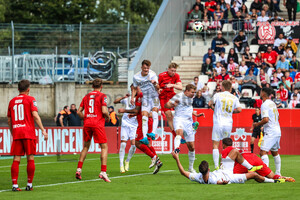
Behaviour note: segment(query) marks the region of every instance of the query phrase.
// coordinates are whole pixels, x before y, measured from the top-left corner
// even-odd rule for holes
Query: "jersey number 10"
[[[229,113],[233,112],[232,111],[233,105],[233,100],[229,99],[223,99],[221,100],[222,104],[222,111],[224,112],[225,111]]]
[[[17,104],[19,105],[14,105],[13,109],[14,111],[15,121],[22,120],[24,120],[24,105],[22,104]]]

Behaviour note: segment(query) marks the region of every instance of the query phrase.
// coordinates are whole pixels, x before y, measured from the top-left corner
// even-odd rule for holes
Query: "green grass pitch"
[[[251,199],[300,199],[300,175],[299,170],[300,156],[281,156],[282,162],[282,175],[294,177],[296,181],[295,183],[269,184],[263,183],[259,184],[252,180],[242,184],[218,185],[202,185],[192,182],[180,175],[175,162],[170,155],[159,155],[164,164],[159,173],[152,176],[152,170],[148,169],[151,160],[146,156],[141,154],[136,154],[132,159],[130,165],[130,171],[124,174],[120,174],[119,169],[119,160],[117,154],[110,154],[108,160],[108,173],[112,183],[106,183],[98,178],[100,167],[99,155],[93,154],[89,154],[83,166],[82,176],[83,180],[78,182],[75,178],[75,174],[77,162],[56,161],[56,156],[35,157],[36,169],[34,180],[34,191],[11,192],[10,166],[13,159],[0,159],[0,199],[50,199],[54,200],[59,199],[132,199],[142,200],[147,199],[189,199]],[[19,182],[19,188],[24,189],[26,185],[26,159],[23,158],[20,165]],[[212,155],[200,155],[196,155],[195,170],[202,159],[208,160],[211,166],[213,166]],[[179,156],[185,168],[188,168],[188,156],[183,154]],[[274,160],[270,156],[270,161],[271,169],[274,170]],[[62,156],[78,159],[79,155]]]

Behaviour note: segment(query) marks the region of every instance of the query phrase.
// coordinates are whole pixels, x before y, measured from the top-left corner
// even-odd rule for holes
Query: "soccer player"
[[[27,185],[25,189],[27,191],[33,190],[32,182],[34,177],[35,169],[34,156],[36,153],[36,145],[35,122],[42,131],[44,137],[44,141],[48,139],[48,135],[45,130],[43,126],[42,122],[39,116],[38,111],[37,104],[35,98],[29,95],[30,89],[30,82],[27,80],[21,80],[18,84],[19,95],[13,98],[9,103],[7,115],[9,128],[13,138],[10,155],[14,156],[13,161],[11,168],[12,185],[12,191],[21,191],[18,185],[19,163],[20,165],[21,156],[27,155]]]
[[[266,165],[269,166],[269,162],[268,153],[270,150],[272,154],[274,159],[276,171],[275,172],[276,175],[280,175],[281,165],[281,159],[279,153],[278,155],[278,150],[280,146],[281,131],[279,123],[279,114],[276,105],[270,98],[273,92],[273,90],[269,88],[263,88],[261,94],[261,98],[263,99],[263,103],[261,107],[262,119],[260,122],[254,124],[253,126],[256,127],[263,126],[265,135],[262,141],[261,146],[260,154],[261,158]]]
[[[147,145],[140,141],[144,136],[143,131],[143,121],[142,123],[143,118],[141,110],[142,110],[143,94],[138,86],[136,89],[137,92],[135,100],[135,108],[133,109],[127,109],[121,108],[117,111],[120,113],[129,113],[136,114],[137,116],[138,125],[136,133],[135,143],[136,147],[142,151],[151,158],[151,163],[149,167],[150,168],[154,167],[155,166],[153,173],[154,174],[158,173],[163,164],[160,160],[156,153],[154,148],[150,145],[152,143],[148,143]],[[148,126],[152,126],[152,120],[149,119],[147,123]],[[149,131],[153,128],[149,127]],[[149,141],[148,139],[147,137],[147,141]]]
[[[109,115],[107,107],[107,98],[105,94],[101,93],[102,87],[102,81],[100,78],[96,78],[92,83],[93,91],[89,93],[83,98],[77,113],[82,118],[84,122],[83,131],[84,142],[84,146],[81,152],[77,168],[76,178],[80,180],[82,179],[81,175],[82,167],[84,161],[87,155],[91,142],[92,137],[94,137],[94,142],[99,144],[101,148],[101,171],[98,177],[102,179],[106,182],[111,182],[108,177],[106,173],[107,169],[107,158],[108,150],[107,139],[104,126],[106,121],[107,123],[109,120]]]
[[[201,184],[218,184],[223,185],[233,183],[241,184],[250,179],[255,179],[257,182],[262,183],[262,182],[269,183],[280,183],[283,181],[279,180],[275,180],[263,177],[256,173],[250,172],[251,173],[241,174],[234,174],[228,170],[223,170],[221,169],[210,172],[209,165],[207,161],[202,161],[199,166],[199,172],[201,173],[191,173],[187,171],[185,171],[180,162],[179,158],[179,154],[178,154],[173,151],[172,154],[173,157],[176,161],[179,170],[181,174],[192,181],[197,182]]]
[[[254,142],[257,137],[261,138],[260,137],[260,135],[262,127],[258,127],[254,128],[253,125],[253,124],[261,121],[261,119],[260,108],[256,108],[255,111],[255,112],[252,116],[253,123],[251,128],[250,131],[253,131],[251,139],[251,145],[250,143],[251,149],[251,153],[253,153],[254,149]]]
[[[173,116],[171,110],[171,108],[165,108],[164,106],[172,97],[176,95],[175,91],[174,93],[174,88],[178,90],[182,90],[182,83],[180,79],[180,77],[176,72],[178,66],[176,63],[172,63],[168,66],[168,70],[159,74],[158,83],[159,81],[159,96],[161,108],[164,113],[165,113],[167,120],[169,126],[171,130],[174,137],[176,137],[176,134],[174,130],[173,121]]]
[[[164,106],[169,109],[171,108],[175,108],[174,124],[174,128],[176,133],[176,136],[174,140],[174,148],[176,153],[180,153],[180,146],[182,137],[184,136],[186,141],[187,146],[189,150],[188,154],[189,160],[189,172],[195,172],[193,167],[195,159],[195,143],[194,145],[195,137],[195,132],[192,126],[193,122],[192,116],[200,117],[200,116],[204,115],[203,113],[197,114],[193,111],[192,102],[193,104],[193,98],[195,94],[196,90],[196,86],[191,84],[187,84],[185,91],[180,93],[176,95],[170,100]]]
[[[239,99],[235,96],[230,93],[232,89],[232,84],[230,81],[224,80],[221,84],[221,88],[222,92],[218,93],[216,93],[213,97],[213,98],[209,103],[209,107],[210,107],[214,110],[213,121],[212,141],[213,143],[213,159],[215,168],[218,169],[219,165],[219,151],[218,149],[220,140],[224,139],[222,138],[230,137],[230,136],[232,129],[232,125],[233,121],[232,116],[233,113],[240,113],[242,109],[239,102]]]
[[[137,87],[139,86],[143,94],[142,103],[142,128],[143,138],[140,139],[140,143],[147,144],[145,145],[149,144],[148,138],[147,136],[151,137],[154,141],[155,137],[155,133],[158,125],[158,112],[160,104],[159,103],[158,93],[157,91],[159,88],[158,82],[158,78],[155,72],[151,70],[150,71],[151,62],[148,60],[143,60],[141,68],[141,71],[134,75],[133,80],[133,85],[134,87],[132,91],[131,102],[132,105],[134,105],[134,98],[136,94]],[[152,112],[153,124],[152,129],[153,133],[148,133],[148,121],[151,110]]]
[[[138,124],[136,117],[136,116],[130,118],[128,113],[124,113],[122,118],[121,133],[121,141],[119,153],[120,165],[120,171],[121,173],[125,173],[125,171],[129,171],[129,163],[136,150],[135,141],[135,136]],[[129,110],[135,108],[135,106],[130,104],[130,100],[131,98],[129,94],[127,94],[124,96],[119,98],[114,101],[114,104],[121,103],[126,107],[124,108]],[[126,144],[129,139],[131,144],[127,158],[125,162],[125,168],[124,165],[124,161]],[[132,89],[133,85],[131,85]]]

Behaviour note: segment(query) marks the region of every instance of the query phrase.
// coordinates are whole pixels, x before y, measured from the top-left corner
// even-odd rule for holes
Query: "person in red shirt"
[[[171,111],[172,109],[165,108],[164,106],[176,93],[174,92],[174,88],[178,90],[182,90],[182,83],[180,79],[180,77],[176,72],[178,65],[175,63],[171,63],[168,67],[167,71],[160,74],[159,75],[159,81],[158,79],[160,89],[159,90],[159,96],[161,108],[164,113],[165,113],[168,123],[168,124],[175,138],[176,134],[173,125],[173,116]]]
[[[144,144],[139,141],[144,138],[143,137],[143,129],[142,131],[143,125],[143,118],[141,111],[143,94],[138,86],[136,89],[135,108],[133,109],[127,109],[121,108],[117,111],[120,113],[130,113],[137,116],[138,125],[136,133],[135,143],[136,147],[142,151],[151,158],[151,163],[149,167],[150,168],[154,167],[155,166],[153,173],[154,174],[158,173],[163,164],[160,160],[160,159],[157,155],[155,150],[151,144],[151,137],[148,137],[148,140],[150,140],[149,144]],[[149,118],[148,123],[148,133],[150,132],[151,134],[152,130],[152,126],[153,122],[152,118]]]
[[[263,56],[263,61],[269,65],[269,67],[276,68],[276,66],[280,56],[278,54],[276,51],[273,51],[271,46],[268,46],[267,50],[268,51],[264,53]]]
[[[282,101],[282,102],[285,106],[286,108],[287,106],[288,92],[288,90],[284,88],[284,87],[283,83],[280,83],[279,86],[279,90],[275,93],[279,93],[280,94],[280,98]]]
[[[222,67],[221,72],[222,73],[215,78],[215,79],[217,82],[218,83],[223,81],[224,80],[229,80],[230,78],[230,77],[226,72],[226,68],[224,67]]]
[[[205,2],[205,8],[206,8],[208,12],[206,13],[208,13],[208,17],[213,19],[211,20],[214,20],[214,14],[216,7],[217,3],[216,2],[212,0],[207,0],[209,1]]]
[[[108,122],[110,121],[107,105],[107,96],[101,92],[102,88],[102,81],[100,78],[96,78],[93,82],[92,86],[94,90],[86,95],[83,99],[77,112],[80,118],[84,120],[83,132],[84,146],[80,154],[79,162],[77,167],[76,178],[80,180],[82,179],[81,175],[82,167],[84,161],[87,155],[91,142],[92,137],[94,137],[94,142],[99,144],[101,148],[101,171],[98,177],[102,179],[106,182],[111,182],[108,177],[106,173],[107,169],[107,156],[108,152],[107,139],[104,126],[105,126],[105,121]]]
[[[34,156],[36,153],[36,141],[35,126],[34,122],[36,122],[38,126],[42,131],[45,140],[48,140],[48,135],[45,130],[42,123],[38,113],[37,103],[34,97],[28,95],[30,91],[30,82],[27,80],[21,80],[18,84],[19,95],[12,99],[9,103],[7,115],[9,128],[13,138],[10,155],[14,156],[13,161],[11,168],[11,173],[13,188],[12,186],[12,191],[21,191],[17,183],[18,179],[20,161],[22,156],[26,154],[27,158],[27,173],[28,179],[27,186],[25,190],[29,191],[33,190],[32,183],[34,177],[35,167],[34,160]]]

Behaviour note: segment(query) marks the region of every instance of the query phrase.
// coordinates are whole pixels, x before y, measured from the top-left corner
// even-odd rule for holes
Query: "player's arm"
[[[32,114],[35,122],[42,131],[43,137],[44,135],[44,140],[47,140],[48,139],[48,135],[46,131],[45,130],[40,117],[37,111],[32,111]]]
[[[182,82],[178,82],[174,84],[167,84],[166,87],[169,88],[174,88],[178,90],[182,90],[183,89],[182,84]]]
[[[179,158],[179,154],[176,154],[174,151],[171,153],[174,159],[175,159],[179,170],[182,175],[189,179],[190,173],[190,172],[185,171],[183,167],[180,162]]]
[[[11,135],[12,133],[12,126],[11,117],[8,117],[8,124],[10,131]]]
[[[102,106],[102,112],[106,122],[109,122],[110,120],[108,109],[106,105],[104,106]]]
[[[217,184],[221,185],[225,185],[229,183],[229,181],[221,179],[223,180],[221,181],[217,181]]]
[[[193,111],[192,115],[193,113],[193,116],[197,117],[204,116],[205,118],[205,114],[203,113],[201,113],[197,114],[197,111]]]
[[[80,106],[78,109],[77,113],[80,118],[83,119],[84,119],[84,115],[83,112],[84,108]]]
[[[178,105],[179,101],[178,100],[174,101],[171,100],[167,102],[164,107],[169,109],[172,108],[176,107]]]
[[[262,126],[267,123],[269,122],[269,118],[268,117],[264,117],[260,122],[256,123],[253,124],[254,127]]]
[[[63,122],[63,120],[64,116],[62,114],[59,119],[59,120],[61,127],[64,127]]]
[[[137,106],[133,109],[126,109],[122,108],[118,109],[119,114],[120,113],[124,113],[137,114],[141,109],[141,107],[139,106]]]
[[[243,110],[241,109],[243,108],[239,107],[235,109],[234,108],[233,114],[236,114],[241,112]]]
[[[130,102],[133,106],[135,104],[135,100],[134,99],[137,93],[137,88],[135,87],[133,87],[131,91],[131,98]]]
[[[121,102],[121,100],[122,100],[129,97],[131,95],[127,94],[125,96],[118,98],[115,100],[114,99],[114,104],[117,104]]]
[[[214,108],[214,103],[213,99],[209,101],[208,103],[209,109],[210,107],[213,111],[215,107]]]

